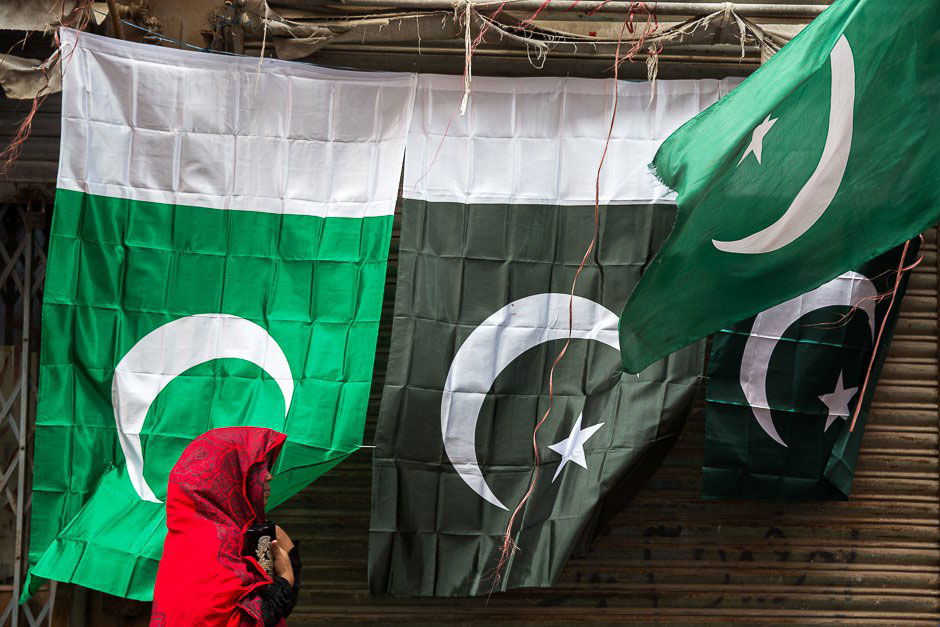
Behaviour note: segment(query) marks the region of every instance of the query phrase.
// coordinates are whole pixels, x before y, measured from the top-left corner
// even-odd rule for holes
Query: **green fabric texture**
[[[361,443],[383,295],[392,217],[332,218],[174,206],[90,195],[61,189],[57,192],[44,303],[30,549],[31,591],[46,577],[136,599],[150,600],[165,533],[164,504],[142,501],[130,483],[112,405],[112,381],[117,363],[145,335],[171,321],[198,314],[225,313],[260,325],[281,347],[295,384],[289,412],[285,418],[285,398],[275,380],[259,365],[239,358],[215,359],[190,368],[167,384],[152,403],[141,431],[145,478],[159,499],[164,499],[169,471],[190,440],[212,428],[242,425],[269,427],[289,436],[276,466],[269,508],[283,501],[357,449]]]
[[[568,291],[592,233],[595,208],[515,204],[463,204],[404,199],[399,270],[389,364],[377,429],[373,468],[373,498],[369,555],[370,590],[376,594],[463,596],[527,586],[549,586],[556,582],[572,551],[587,545],[610,515],[637,491],[674,442],[688,414],[704,358],[703,344],[692,345],[649,368],[640,376],[622,376],[616,343],[616,313],[668,232],[675,212],[671,205],[601,206],[598,245],[579,278],[575,294],[610,310],[609,343],[576,337],[554,372],[552,411],[537,437],[542,468],[533,495],[518,517],[513,536],[519,545],[496,582],[493,575],[510,515],[528,488],[534,465],[531,433],[548,406],[548,372],[565,339],[553,339],[532,344],[496,373],[500,353],[509,352],[516,336],[544,326],[513,327],[512,318],[524,299],[558,293],[564,304],[558,323],[568,334]],[[486,483],[506,509],[485,500],[457,472],[467,470],[466,459],[451,460],[445,443],[442,410],[446,381],[457,354],[466,348],[471,333],[486,332],[481,355],[456,376],[491,380],[477,415],[470,417],[476,457]],[[570,438],[580,416],[582,429],[595,430],[583,444],[585,468],[571,460],[561,468],[562,454],[549,447]],[[507,307],[505,322],[481,324]],[[447,424],[457,420],[454,408]]]
[[[888,314],[890,299],[885,297],[874,304],[876,331],[888,317],[855,428],[850,431],[851,413],[855,410],[874,348],[869,317],[863,308],[853,310],[851,305],[828,306],[805,312],[789,325],[779,341],[760,334],[752,317],[714,335],[706,391],[706,434],[703,469],[703,497],[793,502],[848,499],[872,398],[887,353],[910,272],[903,275],[893,307]],[[757,368],[767,365],[766,388],[767,398],[776,431],[786,446],[773,439],[759,424],[741,382],[758,378]],[[862,265],[855,271],[871,280],[880,295],[893,290],[902,246]],[[776,342],[766,363],[741,365],[747,343]],[[828,394],[845,389],[847,405],[836,404],[847,416],[834,416],[825,400]],[[906,265],[917,259],[917,240],[907,252]]]
[[[681,346],[814,288],[923,232],[940,218],[940,168],[936,167],[940,137],[940,31],[940,4],[933,0],[911,0],[897,19],[885,20],[885,3],[878,0],[837,0],[786,46],[731,93],[680,128],[662,144],[652,164],[658,177],[679,195],[675,229],[623,309],[620,330],[624,369],[633,373]],[[737,242],[775,225],[784,229],[779,248],[745,253],[719,249],[712,241]]]

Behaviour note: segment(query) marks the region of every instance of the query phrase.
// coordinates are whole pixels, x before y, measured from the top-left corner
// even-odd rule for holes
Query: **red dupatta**
[[[170,473],[167,496],[167,534],[156,580],[151,626],[168,627],[195,625],[262,626],[261,599],[254,589],[272,582],[254,557],[242,556],[245,529],[264,520],[263,486],[265,471],[273,464],[287,436],[272,430],[254,427],[232,427],[211,430],[195,439],[186,449]]]

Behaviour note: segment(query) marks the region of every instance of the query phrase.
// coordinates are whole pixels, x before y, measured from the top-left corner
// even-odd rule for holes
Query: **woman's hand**
[[[294,583],[294,575],[292,566],[290,562],[289,552],[294,546],[288,535],[278,526],[276,528],[276,539],[271,542],[271,549],[274,562],[275,575],[283,578],[288,581],[292,587]]]
[[[279,544],[276,540],[271,542],[271,550],[273,554],[275,576],[284,578],[292,586],[294,582],[294,575],[288,554]]]
[[[281,547],[288,553],[294,546],[292,541],[283,529],[276,525],[276,540]]]

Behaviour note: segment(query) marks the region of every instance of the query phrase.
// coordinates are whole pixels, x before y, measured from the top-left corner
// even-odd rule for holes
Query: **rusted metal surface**
[[[760,17],[768,19],[813,19],[828,7],[828,3],[805,4],[785,3],[699,2],[654,2],[649,4],[659,16],[690,16],[732,10],[742,17]],[[631,1],[582,0],[574,8],[569,0],[550,0],[546,3],[541,0],[511,0],[505,4],[509,10],[523,12],[565,13],[569,16],[576,15],[614,14],[620,19],[631,10]],[[372,9],[393,8],[397,10],[455,10],[465,6],[465,0],[346,0],[342,2],[344,8],[364,7]],[[270,3],[275,6],[282,4],[311,10],[337,3],[301,1],[286,2],[282,1]],[[470,0],[473,5],[485,9],[495,9],[501,5],[503,0]]]
[[[698,15],[729,9],[744,17],[753,17],[769,19],[811,19],[820,14],[832,1],[805,0],[793,2],[648,2],[658,15],[671,17]],[[322,11],[339,7],[346,9],[366,8],[373,9],[440,10],[451,11],[465,6],[463,0],[336,0],[268,0],[268,4],[275,9],[293,9],[309,11]],[[570,0],[551,0],[543,5],[543,0],[511,0],[505,6],[506,10],[532,13],[537,10],[542,14],[562,13],[567,16],[613,14],[620,20],[631,8],[631,1],[583,0],[573,7]],[[471,0],[473,5],[484,9],[494,9],[502,4],[502,0]]]
[[[827,2],[768,3],[674,2],[639,3],[586,0],[573,4],[565,0],[532,0],[452,2],[448,0],[348,0],[341,2],[314,0],[270,0],[277,17],[261,20],[249,6],[243,10],[248,22],[261,21],[265,25],[246,30],[245,53],[260,54],[262,43],[272,41],[277,55],[324,64],[378,70],[462,73],[466,62],[466,33],[475,42],[471,62],[474,75],[548,75],[608,77],[620,43],[631,49],[630,60],[620,71],[624,77],[645,79],[651,73],[662,78],[688,77],[690,67],[698,78],[748,74],[766,60],[828,6]],[[627,13],[638,26],[624,34],[620,26]]]

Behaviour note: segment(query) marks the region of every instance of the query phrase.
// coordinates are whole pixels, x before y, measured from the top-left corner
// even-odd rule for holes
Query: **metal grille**
[[[0,533],[9,538],[0,545],[0,579],[3,591],[10,595],[0,618],[0,626],[24,624],[34,627],[51,621],[55,584],[26,604],[18,605],[24,582],[28,552],[28,525],[31,501],[32,444],[34,435],[41,302],[45,273],[48,235],[45,203],[39,199],[25,202],[0,204],[0,311],[2,318],[0,329],[0,442]]]

